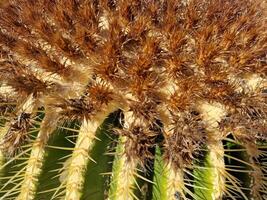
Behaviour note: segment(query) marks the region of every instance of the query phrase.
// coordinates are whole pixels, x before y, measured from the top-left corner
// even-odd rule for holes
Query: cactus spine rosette
[[[62,199],[69,200],[90,199],[129,200],[140,199],[167,200],[188,199],[193,200],[252,199],[259,200],[267,198],[266,164],[267,112],[267,2],[256,0],[63,0],[7,0],[0,3],[0,165],[0,199],[32,200],[37,199]]]

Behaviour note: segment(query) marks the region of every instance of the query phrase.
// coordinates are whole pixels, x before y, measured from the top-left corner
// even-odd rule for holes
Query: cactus
[[[12,199],[21,200],[63,199],[68,200],[90,199],[127,200],[141,199],[146,200],[220,200],[224,199],[241,200],[262,200],[267,198],[267,166],[266,162],[267,116],[267,2],[258,0],[57,0],[10,0],[0,2],[0,200]]]

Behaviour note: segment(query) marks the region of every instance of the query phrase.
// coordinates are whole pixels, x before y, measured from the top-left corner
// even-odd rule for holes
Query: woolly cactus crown
[[[224,168],[222,140],[231,134],[234,140],[245,147],[250,157],[251,166],[258,174],[252,173],[254,179],[251,194],[255,199],[263,198],[262,193],[266,185],[264,175],[256,176],[264,171],[255,160],[261,152],[257,146],[257,141],[265,141],[267,132],[266,76],[267,72],[267,27],[266,2],[250,0],[134,0],[12,0],[3,4],[0,12],[0,114],[6,118],[9,129],[1,138],[1,149],[10,157],[26,142],[37,112],[43,107],[45,111],[45,116],[31,154],[41,160],[44,148],[50,135],[57,125],[70,120],[78,120],[82,123],[75,149],[80,151],[73,151],[72,159],[68,164],[65,185],[65,199],[79,200],[83,180],[79,178],[84,173],[88,159],[87,153],[91,149],[96,129],[110,113],[120,109],[122,126],[113,132],[120,137],[123,149],[120,155],[125,165],[119,177],[130,176],[138,165],[146,168],[154,157],[153,149],[156,145],[161,147],[165,166],[173,173],[168,183],[173,183],[175,189],[168,192],[169,199],[174,199],[177,191],[184,200],[187,192],[183,183],[183,170],[193,167],[193,162],[204,149],[209,149],[218,178],[214,180],[217,189],[212,199],[219,199],[230,193],[224,183],[228,176]],[[35,191],[34,181],[40,172],[41,167],[35,167],[36,163],[30,163],[32,177],[25,176],[18,199],[32,199]],[[129,178],[129,183],[116,189],[121,192],[113,199],[133,199],[129,188],[133,181]]]

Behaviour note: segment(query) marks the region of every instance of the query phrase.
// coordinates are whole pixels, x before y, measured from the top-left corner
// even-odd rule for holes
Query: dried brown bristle
[[[207,137],[213,137],[208,141],[220,141],[230,133],[245,145],[251,140],[253,144],[260,140],[267,140],[267,103],[266,96],[267,76],[267,19],[266,2],[257,0],[146,0],[140,1],[116,0],[11,0],[0,8],[0,84],[9,85],[19,98],[17,108],[23,107],[22,99],[33,96],[33,107],[43,107],[58,114],[61,122],[68,119],[90,120],[102,118],[101,114],[114,109],[109,109],[111,104],[122,111],[126,116],[122,129],[116,133],[127,138],[125,144],[128,148],[126,152],[128,158],[139,158],[141,163],[153,156],[149,150],[159,144],[163,149],[165,160],[174,162],[177,168],[189,167],[200,150],[207,146]],[[3,140],[8,143],[11,139],[15,149],[26,134],[30,125],[28,118],[23,121],[18,117]],[[219,107],[223,115],[219,116],[202,108],[206,104]],[[159,135],[164,139],[160,143],[156,139]],[[0,103],[0,114],[5,113],[7,108],[1,109]],[[3,141],[1,146],[7,145]],[[18,116],[21,112],[15,111]]]
[[[19,116],[11,121],[11,125],[8,131],[3,138],[0,145],[2,151],[7,153],[9,155],[14,155],[15,152],[29,139],[28,132],[32,124],[31,123],[31,114],[22,112]]]

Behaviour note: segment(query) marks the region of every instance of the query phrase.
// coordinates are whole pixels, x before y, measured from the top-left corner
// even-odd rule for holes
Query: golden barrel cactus
[[[148,199],[171,200],[186,199],[193,200],[252,199],[256,200],[267,199],[266,155],[267,117],[267,1],[252,0],[10,0],[2,3],[0,10],[0,133],[1,161],[0,199],[32,200],[51,199],[77,200],[82,199],[100,199],[119,200]],[[90,172],[97,168],[96,174]]]

